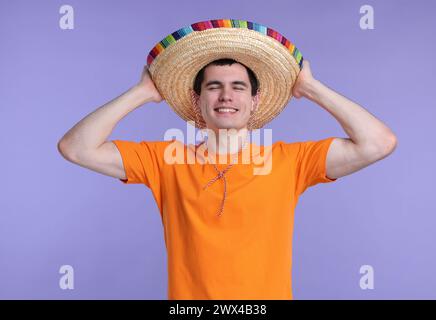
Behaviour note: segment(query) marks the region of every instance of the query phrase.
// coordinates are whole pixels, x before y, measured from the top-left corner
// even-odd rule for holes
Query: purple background
[[[57,150],[57,142],[67,130],[89,113],[124,92],[138,81],[149,50],[166,35],[191,23],[209,19],[230,18],[254,21],[277,30],[294,42],[311,64],[314,76],[330,87],[360,104],[390,127],[398,135],[399,145],[390,157],[332,184],[320,184],[307,190],[301,197],[295,213],[293,264],[293,291],[295,299],[436,299],[435,214],[434,190],[435,172],[435,58],[436,4],[431,1],[240,1],[220,1],[74,1],[0,1],[0,129],[2,185],[0,195],[0,298],[5,299],[167,299],[167,262],[161,221],[150,190],[143,185],[124,185],[115,179],[82,168],[63,159]],[[305,99],[292,101],[283,113],[266,127],[273,129],[273,140],[300,141],[346,135],[335,119],[320,107]],[[109,139],[142,140],[163,140],[164,132],[171,126],[185,130],[185,123],[164,103],[143,106],[125,117],[115,128]],[[72,5],[75,11],[75,30],[61,30],[59,8],[64,4]],[[360,265],[372,265],[375,272],[375,289],[363,290],[359,287]],[[366,4],[372,5],[375,12],[375,30],[361,30],[359,8]],[[59,267],[73,265],[75,290],[60,290]]]

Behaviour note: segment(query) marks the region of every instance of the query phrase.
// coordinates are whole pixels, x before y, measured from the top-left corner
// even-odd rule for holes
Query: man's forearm
[[[143,88],[142,89],[137,84],[116,98],[102,106],[88,115],[71,128],[63,137],[59,143],[59,148],[64,152],[84,152],[88,150],[94,150],[103,144],[107,139],[118,122],[129,113],[143,104],[151,101],[151,98]]]
[[[333,115],[343,128],[351,140],[356,144],[362,146],[369,146],[371,147],[379,145],[382,147],[391,140],[394,136],[393,132],[382,122],[359,105],[332,90],[317,80],[313,80],[306,88],[305,97],[316,103]]]

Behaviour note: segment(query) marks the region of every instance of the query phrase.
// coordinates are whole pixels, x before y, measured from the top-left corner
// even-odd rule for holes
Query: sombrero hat
[[[223,19],[198,22],[180,29],[170,34],[154,46],[147,58],[148,69],[158,91],[176,113],[186,121],[196,121],[196,113],[193,107],[191,93],[193,89],[196,75],[202,68],[214,60],[225,58],[233,59],[247,66],[254,72],[259,83],[260,98],[258,107],[249,120],[249,126],[253,129],[261,128],[275,117],[285,108],[292,96],[292,88],[302,67],[303,57],[295,45],[275,30],[257,23],[242,20]],[[204,128],[205,124],[203,118],[200,123],[196,123],[197,127]]]

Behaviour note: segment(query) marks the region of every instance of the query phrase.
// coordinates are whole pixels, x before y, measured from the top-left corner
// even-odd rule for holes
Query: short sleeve
[[[160,186],[160,171],[162,164],[163,154],[161,141],[143,141],[139,142],[119,140],[113,140],[112,142],[116,145],[121,155],[126,176],[126,179],[118,179],[125,184],[144,184],[149,188],[153,187],[155,188]]]
[[[296,181],[296,194],[299,195],[303,193],[308,187],[321,183],[326,183],[335,181],[338,179],[331,179],[326,174],[326,161],[329,148],[335,137],[330,137],[325,139],[317,141],[307,141],[298,143],[295,167],[296,171],[295,173]]]

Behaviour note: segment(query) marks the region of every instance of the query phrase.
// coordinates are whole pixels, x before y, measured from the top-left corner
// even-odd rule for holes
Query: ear
[[[252,96],[252,104],[251,113],[254,113],[257,109],[259,104],[260,98],[260,90],[258,89],[256,94],[253,98]]]
[[[200,97],[199,96],[193,89],[189,89],[191,98],[192,106],[195,108],[199,107],[198,106],[198,102]]]
[[[198,101],[200,98],[200,97],[193,89],[189,89],[189,94],[191,95],[191,99],[192,105],[196,106],[197,104],[198,106]]]

